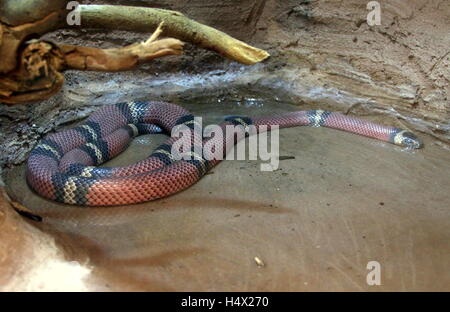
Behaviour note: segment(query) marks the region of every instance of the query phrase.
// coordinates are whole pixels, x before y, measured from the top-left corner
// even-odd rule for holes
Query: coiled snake
[[[170,133],[173,128],[182,125],[194,130],[196,121],[191,113],[178,105],[162,102],[129,102],[104,106],[81,124],[73,128],[48,135],[33,149],[28,159],[26,177],[31,188],[45,198],[63,203],[90,206],[105,206],[138,203],[167,196],[185,189],[194,184],[210,169],[220,162],[222,157],[206,157],[194,149],[181,151],[192,156],[186,159],[175,159],[171,152],[173,144],[181,138],[170,137],[147,158],[134,164],[122,167],[108,168],[94,167],[114,157],[126,148],[129,142],[136,136],[143,134],[163,132]],[[236,134],[220,137],[204,137],[193,134],[184,138],[193,146],[223,146],[221,156],[228,152],[228,147],[245,137],[249,125],[255,126],[257,132],[269,131],[271,126],[277,125],[281,128],[297,126],[323,126],[346,131],[411,148],[421,148],[421,142],[413,133],[397,128],[378,125],[371,122],[351,117],[338,113],[318,110],[292,112],[268,117],[246,117],[234,116],[226,118],[219,126],[223,129],[228,125],[238,126]]]

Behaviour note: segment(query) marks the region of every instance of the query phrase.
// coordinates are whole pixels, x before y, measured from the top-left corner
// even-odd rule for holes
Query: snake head
[[[423,147],[423,143],[416,135],[411,132],[403,130],[395,135],[394,142],[395,140],[395,144],[399,145],[404,146],[408,149],[418,149]]]

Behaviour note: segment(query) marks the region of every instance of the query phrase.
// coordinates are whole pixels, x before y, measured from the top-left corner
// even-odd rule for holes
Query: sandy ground
[[[281,160],[279,169],[273,172],[260,172],[261,161],[224,161],[194,186],[174,196],[139,205],[103,208],[82,208],[56,204],[42,199],[33,193],[25,183],[23,165],[7,172],[8,194],[44,218],[42,223],[32,223],[55,239],[58,246],[62,246],[64,256],[56,269],[49,266],[42,283],[16,284],[12,289],[65,289],[68,285],[79,290],[102,290],[251,291],[307,291],[320,290],[329,291],[450,290],[450,278],[447,273],[450,256],[450,215],[449,211],[450,153],[425,138],[425,149],[410,152],[389,144],[330,129],[301,127],[280,130],[280,156],[290,156],[296,159]],[[209,122],[218,121],[223,115],[252,113],[259,115],[303,109],[289,103],[245,97],[234,101],[200,97],[186,106],[197,115],[205,116]],[[123,165],[145,158],[165,136],[156,135],[137,138],[128,150],[107,165]],[[368,261],[378,261],[381,266],[381,286],[367,286]],[[254,257],[260,258],[265,264],[262,268],[256,264]],[[27,262],[30,267],[43,265],[39,263]]]

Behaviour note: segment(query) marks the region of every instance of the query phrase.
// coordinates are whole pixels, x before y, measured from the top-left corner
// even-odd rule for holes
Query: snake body
[[[246,136],[248,126],[253,125],[258,132],[269,131],[274,126],[281,128],[300,126],[323,126],[346,131],[411,148],[420,148],[421,142],[413,133],[397,128],[384,126],[338,113],[319,110],[300,111],[265,117],[252,117],[234,116],[228,117],[219,125],[223,130],[228,126],[236,126],[237,132],[231,135],[220,137],[207,137],[195,135],[195,131],[185,137],[194,148],[181,151],[193,157],[186,159],[174,159],[171,149],[180,138],[170,137],[147,158],[129,166],[104,168],[96,166],[114,157],[126,148],[130,141],[138,135],[161,132],[170,133],[176,127],[183,125],[191,129],[195,129],[196,121],[191,113],[182,107],[164,102],[127,102],[110,105],[105,105],[76,127],[47,135],[32,151],[27,162],[26,178],[31,188],[41,196],[58,202],[83,206],[106,206],[130,204],[148,201],[167,196],[185,189],[194,184],[210,169],[219,163],[223,157],[208,157],[194,149],[198,146],[224,146],[219,156],[224,156],[232,145]]]

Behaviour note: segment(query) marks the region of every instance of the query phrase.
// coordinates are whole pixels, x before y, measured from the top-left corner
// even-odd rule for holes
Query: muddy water
[[[287,156],[275,172],[260,172],[260,161],[224,161],[194,186],[176,195],[148,203],[121,207],[83,208],[54,203],[43,199],[33,193],[26,185],[23,166],[11,170],[6,174],[10,196],[44,218],[37,226],[53,234],[56,240],[66,248],[68,261],[77,261],[93,268],[85,283],[98,290],[407,290],[450,290],[448,267],[450,260],[450,153],[426,138],[424,150],[409,152],[390,144],[330,129],[300,127],[280,130],[280,156]],[[209,122],[218,122],[226,115],[263,115],[308,108],[258,92],[241,90],[227,92],[221,96],[204,96],[171,99]],[[137,137],[126,151],[105,165],[125,165],[144,158],[166,138],[162,135]],[[368,286],[366,281],[368,261],[378,261],[381,266],[381,286]],[[259,257],[266,265],[258,267],[253,257]]]

